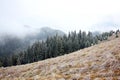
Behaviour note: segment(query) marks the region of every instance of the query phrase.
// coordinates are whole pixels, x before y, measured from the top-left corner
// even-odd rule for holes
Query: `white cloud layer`
[[[0,32],[10,32],[23,35],[22,34],[34,31],[33,29],[40,28],[46,26],[57,29],[59,29],[67,33],[70,31],[77,30],[77,31],[81,29],[82,30],[86,30],[86,31],[90,30],[95,31],[93,30],[98,30],[102,31],[107,30],[120,28],[119,26],[120,24],[120,9],[119,0],[0,0]],[[28,25],[32,27],[31,29],[28,29],[24,27],[24,25]],[[116,26],[111,26],[110,24],[110,23],[114,25],[118,25]],[[110,26],[106,26],[109,24]],[[101,28],[98,27],[102,26],[101,27]],[[105,26],[104,25],[105,23]]]

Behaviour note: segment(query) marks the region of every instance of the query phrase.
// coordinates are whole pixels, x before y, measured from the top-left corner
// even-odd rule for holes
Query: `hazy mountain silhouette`
[[[51,28],[47,27],[45,27],[41,28],[38,32],[38,33],[33,34],[35,35],[31,34],[25,36],[27,37],[21,39],[20,37],[13,35],[3,35],[0,40],[0,55],[7,55],[17,53],[21,51],[26,49],[26,48],[31,45],[36,41],[40,41],[45,40],[48,38],[46,37],[51,37],[57,34],[57,35],[62,36],[65,34],[65,33],[59,30],[55,30]]]

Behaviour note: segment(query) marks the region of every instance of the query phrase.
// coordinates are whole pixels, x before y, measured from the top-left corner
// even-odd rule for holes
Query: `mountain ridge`
[[[8,67],[6,68],[0,68],[0,79],[2,80],[6,79],[13,80],[24,80],[22,79],[31,80],[94,80],[119,80],[120,78],[120,42],[120,36],[119,38],[111,39],[108,41],[106,41],[96,45],[83,49],[77,51],[70,54],[50,59],[47,59],[43,61],[39,61],[34,63],[24,65]]]

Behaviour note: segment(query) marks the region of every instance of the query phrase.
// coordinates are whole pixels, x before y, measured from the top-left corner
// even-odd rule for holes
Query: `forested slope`
[[[48,59],[41,61],[29,64],[17,66],[8,67],[4,68],[0,68],[0,79],[3,80],[119,80],[120,78],[120,37],[119,37],[114,39],[115,38],[110,39],[110,41],[106,41],[84,49],[62,56],[56,57],[57,58]]]

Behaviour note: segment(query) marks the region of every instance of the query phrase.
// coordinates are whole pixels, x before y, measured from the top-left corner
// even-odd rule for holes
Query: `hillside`
[[[80,50],[67,55],[62,56],[37,62],[29,64],[17,66],[8,67],[4,68],[5,67],[0,68],[0,80],[120,80],[120,38],[115,38],[115,39],[98,44],[91,47]]]

